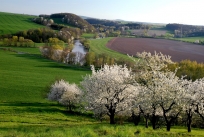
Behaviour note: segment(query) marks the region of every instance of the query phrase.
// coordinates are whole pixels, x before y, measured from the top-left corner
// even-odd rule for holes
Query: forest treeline
[[[176,38],[177,37],[189,37],[200,36],[204,36],[204,26],[187,25],[183,24],[179,24],[173,23],[175,24],[168,24],[167,23],[166,28],[169,30],[174,32]]]
[[[167,67],[172,71],[176,69],[176,68],[180,68],[178,69],[176,74],[180,77],[185,76],[185,79],[192,80],[193,80],[193,81],[197,79],[202,78],[204,77],[204,64],[202,63],[198,63],[195,61],[185,60],[181,60],[183,61],[177,62],[175,64],[171,64]]]
[[[25,37],[19,36],[21,37],[16,36],[12,36],[12,38],[4,38],[3,40],[3,44],[2,42],[3,46],[7,46],[22,47],[35,47],[35,44],[32,40],[28,39],[23,38]]]
[[[120,29],[120,28],[125,26],[128,27],[130,28],[128,29],[143,29],[145,25],[144,25],[140,23],[131,23],[133,22],[125,23],[125,24],[120,21],[116,21],[101,19],[89,18],[84,20],[86,20],[86,21],[93,25],[100,25],[107,26],[112,27],[110,26],[117,28],[115,29]],[[146,26],[148,26],[147,24]]]
[[[21,31],[18,32],[12,35],[2,35],[1,38],[3,39],[5,38],[12,39],[13,36],[24,37],[25,39],[29,39],[33,41],[33,42],[40,43],[47,43],[49,38],[57,38],[69,44],[69,43],[73,44],[74,39],[78,38],[80,37],[82,33],[80,29],[79,28],[75,28],[65,27],[61,29],[59,30],[61,31],[56,31],[50,28],[44,28],[32,29]]]

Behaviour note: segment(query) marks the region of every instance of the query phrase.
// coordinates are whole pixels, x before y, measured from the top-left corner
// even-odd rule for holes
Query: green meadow
[[[204,41],[204,37],[185,37],[183,38],[174,38],[177,40],[188,42],[194,43],[196,40],[203,41]]]
[[[40,51],[38,47],[25,47],[27,48],[23,47],[1,47],[1,48],[12,51],[18,52],[20,54],[21,53],[36,54],[38,56],[40,56]]]
[[[90,39],[88,38],[94,38],[94,34],[92,33],[83,33],[81,37],[86,38]]]
[[[7,51],[0,50],[0,76],[1,74],[0,81],[0,102],[13,102],[17,101],[28,102],[43,102],[46,100],[40,95],[43,90],[49,83],[57,78],[63,78],[68,81],[72,82],[77,83],[81,80],[83,75],[85,75],[90,72],[89,70],[71,66],[69,66],[42,58],[39,53],[37,54],[24,54],[20,52],[18,53]],[[29,48],[26,48],[28,53]],[[30,51],[33,52],[33,49]],[[20,51],[20,49],[17,50]]]
[[[172,127],[171,132],[166,132],[164,126],[154,131],[150,126],[147,130],[143,124],[136,126],[132,123],[127,123],[111,125],[105,119],[102,123],[93,118],[92,114],[87,112],[79,113],[81,112],[76,111],[72,113],[67,112],[66,108],[55,102],[48,101],[44,95],[44,91],[48,85],[56,79],[62,78],[71,83],[79,83],[84,75],[92,73],[89,69],[76,66],[70,66],[42,58],[38,48],[34,48],[6,47],[5,51],[1,48],[0,53],[0,109],[0,137],[12,136],[15,137],[33,137],[37,136],[48,137],[97,137],[101,136],[108,137],[158,137],[163,136],[172,137],[187,137],[185,136],[194,137],[204,136],[204,131],[201,129],[193,129],[191,133],[187,133],[186,127]],[[92,42],[92,46],[94,45],[98,47],[103,46],[101,49],[107,52],[104,44],[112,38],[105,38],[107,39],[93,40]],[[113,51],[108,51],[116,55]],[[11,52],[14,50],[19,52]]]
[[[19,31],[31,29],[33,29],[45,27],[45,26],[37,24],[31,21],[31,19],[37,17],[35,16],[20,14],[16,14],[10,13],[0,12],[0,35],[7,34],[13,34]]]
[[[114,58],[119,59],[131,60],[126,54],[122,54],[116,51],[110,49],[106,47],[106,44],[112,39],[114,38],[110,37],[107,37],[109,38],[97,39],[91,39],[90,50],[90,51],[94,52],[98,54],[105,54],[109,56]]]

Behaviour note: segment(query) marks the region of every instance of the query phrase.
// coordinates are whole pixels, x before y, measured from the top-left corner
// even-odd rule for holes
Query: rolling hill
[[[57,18],[61,20],[62,23],[66,23],[70,25],[75,26],[81,29],[85,30],[85,29],[89,31],[93,31],[94,29],[94,27],[85,20],[80,17],[77,15],[70,13],[58,13],[54,14],[51,14],[50,17],[51,18],[56,20]]]
[[[27,53],[23,54],[25,50],[19,48],[15,49],[13,48],[11,49],[18,50],[19,53],[12,52],[0,50],[0,77],[0,102],[37,102],[45,102],[46,100],[41,95],[41,93],[46,86],[46,85],[57,78],[62,78],[72,83],[78,83],[82,79],[82,75],[85,75],[90,72],[89,70],[63,64],[58,63],[45,59],[40,56],[39,48],[26,48]]]
[[[31,21],[31,19],[35,17],[36,16],[28,15],[20,14],[10,13],[0,12],[0,35],[9,34],[13,34],[19,31],[31,29],[40,28],[45,27],[45,26],[37,24]]]

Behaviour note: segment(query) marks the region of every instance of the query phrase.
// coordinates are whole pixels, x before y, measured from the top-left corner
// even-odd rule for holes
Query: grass
[[[159,26],[155,25],[156,26],[151,26],[153,27],[149,30],[162,30],[167,31],[166,27],[163,25]]]
[[[76,28],[76,26],[66,23],[64,23],[62,22],[62,18],[52,18],[54,21],[54,23],[61,24],[62,24],[69,27],[74,28]]]
[[[37,17],[35,16],[21,14],[17,14],[11,13],[0,12],[0,35],[7,34],[13,34],[19,31],[31,29],[38,28],[46,27],[45,26],[37,24],[31,21],[32,18]]]
[[[150,128],[146,129],[143,125],[135,126],[131,123],[125,123],[122,125],[111,125],[106,121],[100,122],[93,119],[91,113],[67,112],[66,109],[55,102],[50,102],[41,96],[41,92],[49,82],[53,80],[57,77],[62,77],[71,83],[78,83],[82,80],[82,76],[90,73],[90,70],[83,69],[78,67],[73,67],[54,62],[40,57],[39,51],[35,48],[27,48],[9,47],[22,52],[26,51],[26,52],[31,54],[19,54],[5,50],[0,50],[0,97],[0,137],[8,137],[12,136],[19,137],[34,137],[38,136],[47,137],[109,137],[158,137],[162,136],[169,137],[199,137],[204,136],[204,131],[201,129],[193,129],[192,133],[188,133],[185,127],[172,127],[171,132],[166,132],[165,127],[154,131]],[[103,39],[94,41],[96,45],[106,52],[104,44],[112,38]]]
[[[130,59],[126,54],[122,54],[113,50],[110,49],[106,47],[106,44],[113,38],[111,37],[107,38],[99,39],[94,39],[90,40],[91,42],[90,47],[90,51],[95,52],[97,54],[106,54],[111,57],[118,59],[122,59],[121,58],[126,60],[130,60]]]
[[[0,103],[0,122],[1,120],[0,129],[0,136],[15,136],[22,137],[26,136],[33,137],[37,136],[50,137],[82,137],[136,137],[134,136],[141,137],[158,137],[162,136],[169,137],[203,137],[204,133],[201,129],[193,129],[191,133],[187,133],[186,129],[182,127],[172,127],[171,132],[166,132],[164,128],[152,130],[150,126],[147,130],[143,125],[135,126],[130,123],[126,123],[122,125],[110,125],[105,121],[101,123],[95,120],[89,115],[77,113],[71,113],[67,112],[64,108],[55,103],[45,102],[47,103],[20,103],[16,102],[14,103],[9,102],[5,103]]]
[[[98,122],[96,121],[88,115],[83,115],[79,113],[68,113],[65,109],[65,108],[55,103],[45,102],[47,103],[32,103],[12,102],[3,102],[5,103],[0,103],[0,122],[1,120],[0,129],[0,137],[3,136],[17,136],[21,137],[28,136],[67,136],[71,130],[73,135],[76,130],[77,127],[79,131],[79,128],[85,128],[87,126],[97,124]]]
[[[39,54],[35,55],[29,54],[17,54],[12,52],[0,50],[0,77],[0,102],[11,102],[16,101],[31,102],[44,102],[45,100],[46,99],[42,98],[41,94],[44,88],[52,81],[57,78],[63,78],[71,83],[78,83],[82,80],[82,76],[88,74],[86,73],[90,73],[90,71],[86,69],[82,69],[77,67],[67,66],[63,64],[57,63],[40,57]],[[33,52],[33,50],[30,51]]]
[[[94,38],[94,34],[92,33],[83,33],[81,37],[86,38],[90,39],[88,38]]]
[[[25,47],[27,48],[23,47],[0,47],[0,48],[12,51],[15,51],[19,53],[20,54],[26,53],[39,55],[40,57],[40,51],[38,47]]]
[[[189,37],[179,38],[175,38],[173,39],[187,42],[189,42],[193,43],[197,40],[204,41],[204,36],[202,37]]]

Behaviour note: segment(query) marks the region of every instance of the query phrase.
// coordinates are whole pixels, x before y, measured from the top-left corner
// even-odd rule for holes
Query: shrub
[[[70,84],[62,79],[61,80],[57,80],[54,84],[51,85],[50,89],[50,93],[48,95],[48,99],[52,101],[56,101],[65,106],[70,110],[68,111],[72,111],[72,108],[76,106],[77,102],[78,104],[80,99],[81,94],[81,90],[78,88],[76,84]]]

